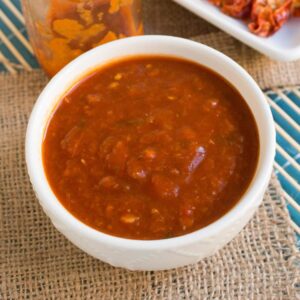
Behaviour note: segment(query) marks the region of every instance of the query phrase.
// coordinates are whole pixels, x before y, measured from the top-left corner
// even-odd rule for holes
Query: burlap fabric
[[[294,234],[288,224],[288,215],[277,179],[273,177],[261,206],[246,228],[231,242],[214,256],[203,260],[195,265],[163,272],[132,272],[112,267],[85,254],[70,243],[53,227],[36,200],[28,179],[24,158],[24,136],[29,115],[37,96],[47,81],[42,72],[38,70],[31,73],[21,72],[16,76],[0,74],[0,299],[165,299],[297,299],[297,291],[299,296],[299,253],[296,248]],[[264,89],[287,84],[300,84],[299,63],[276,63],[271,61],[217,30],[210,25],[186,12],[169,1],[152,0],[145,2],[147,12],[145,17],[147,30],[155,33],[176,34],[182,36],[201,33],[196,39],[212,46],[224,52],[242,64],[255,78]]]

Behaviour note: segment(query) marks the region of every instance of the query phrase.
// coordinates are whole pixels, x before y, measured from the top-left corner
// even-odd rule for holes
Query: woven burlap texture
[[[24,159],[24,141],[26,126],[30,112],[37,96],[47,81],[41,70],[30,73],[21,73],[16,76],[0,74],[0,179],[1,210],[0,229],[0,299],[157,299],[296,299],[295,280],[300,277],[295,265],[296,253],[294,236],[288,225],[288,215],[281,197],[277,180],[273,177],[263,203],[254,217],[244,230],[229,244],[215,255],[202,261],[195,265],[163,272],[132,272],[112,267],[87,255],[68,242],[52,225],[40,207],[29,182]]]
[[[175,3],[171,0],[142,0],[143,6],[143,14],[146,34],[163,34],[179,36],[184,37],[188,37],[220,31],[218,29],[209,23]]]

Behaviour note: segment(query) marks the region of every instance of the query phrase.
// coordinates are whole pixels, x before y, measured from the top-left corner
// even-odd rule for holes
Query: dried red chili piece
[[[277,1],[273,0],[254,0],[251,13],[251,18],[252,22],[248,26],[250,31],[257,35],[264,37],[269,36],[279,30],[286,21],[287,21],[291,14],[292,6],[292,0],[281,0]]]
[[[226,14],[236,18],[245,18],[249,16],[251,10],[252,0],[210,0],[213,4],[221,8],[222,11]]]

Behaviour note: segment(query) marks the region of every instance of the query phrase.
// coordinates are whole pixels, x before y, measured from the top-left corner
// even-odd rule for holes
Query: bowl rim
[[[177,37],[157,35],[149,35],[145,36],[131,37],[111,42],[95,48],[83,54],[68,64],[53,77],[42,91],[35,104],[30,116],[26,132],[25,149],[25,154],[28,173],[34,190],[41,205],[54,224],[59,229],[61,223],[66,228],[92,239],[111,246],[125,249],[140,250],[169,249],[180,246],[188,245],[202,239],[208,238],[238,220],[245,212],[251,208],[264,189],[265,189],[271,174],[275,152],[275,128],[271,112],[264,95],[252,77],[239,65],[234,61],[219,51],[197,42]],[[38,157],[39,147],[41,148],[42,138],[39,143],[35,142],[35,138],[37,130],[41,130],[44,132],[47,122],[39,119],[39,112],[42,107],[47,105],[53,109],[60,99],[50,100],[47,96],[49,92],[54,89],[58,82],[64,81],[69,69],[79,65],[81,61],[96,53],[104,50],[109,51],[110,47],[119,47],[121,50],[123,45],[128,44],[134,46],[145,41],[158,43],[169,43],[173,45],[184,45],[188,48],[192,48],[201,51],[205,51],[211,55],[217,57],[225,62],[231,69],[235,69],[246,80],[258,99],[263,109],[263,115],[268,126],[262,129],[258,127],[259,135],[261,130],[267,131],[267,140],[266,145],[269,145],[265,152],[265,156],[261,158],[262,149],[260,149],[259,158],[261,164],[257,166],[256,172],[248,188],[236,205],[220,218],[205,227],[187,234],[166,239],[152,240],[137,240],[118,237],[101,232],[89,226],[82,222],[70,213],[61,203],[55,195],[47,181],[42,162]],[[80,76],[76,78],[81,78],[87,74],[90,69],[81,70],[77,72]],[[116,59],[121,59],[129,56],[120,54]],[[59,225],[52,217],[54,214],[59,221]],[[256,123],[258,118],[252,110]],[[77,82],[73,80],[69,88]],[[154,55],[160,55],[158,50]],[[100,65],[106,65],[102,61]],[[42,121],[43,127],[39,126]],[[196,62],[195,58],[190,60]]]

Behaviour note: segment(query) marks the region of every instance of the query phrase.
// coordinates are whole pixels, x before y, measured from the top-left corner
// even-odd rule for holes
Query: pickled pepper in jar
[[[23,5],[28,31],[37,57],[41,65],[49,76],[53,76],[64,66],[79,55],[92,48],[114,40],[130,36],[143,35],[143,25],[141,19],[141,4],[140,0],[37,0],[23,0]],[[45,3],[45,7],[39,9],[38,5],[42,6],[41,2]]]

